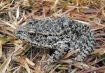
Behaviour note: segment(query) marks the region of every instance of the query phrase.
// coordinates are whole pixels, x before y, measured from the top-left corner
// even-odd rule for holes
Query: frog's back
[[[53,19],[49,18],[47,18],[40,20],[35,20],[37,19],[28,21],[26,25],[25,26],[26,30],[27,28],[26,32],[28,32],[28,35],[32,41],[33,42],[37,42],[39,44],[47,45],[45,44],[49,45],[53,45],[53,44],[58,42],[59,41],[64,40],[62,39],[67,38],[64,36],[67,36],[69,32],[66,34],[65,33],[66,29],[69,28],[69,22],[70,22],[69,18],[62,17],[62,18]],[[63,27],[66,26],[68,27]],[[69,30],[70,32],[70,29]]]
[[[63,17],[61,18],[53,19],[49,18],[45,18],[41,20],[35,20],[37,19],[29,21],[28,22],[25,27],[27,27],[29,30],[29,27],[31,31],[32,30],[36,31],[36,33],[44,35],[60,35],[64,33],[62,32],[66,29],[64,29],[64,25],[67,25],[68,27],[70,20],[67,18]]]
[[[82,32],[83,34],[85,33],[89,33],[90,31],[89,32],[87,31],[91,29],[88,28],[88,26],[82,24],[77,22],[77,21],[72,20],[67,17],[60,17],[55,19],[47,18],[46,18],[39,20],[36,19],[30,20],[25,24],[27,25],[21,26],[21,27],[17,29],[16,34],[20,39],[24,39],[24,40],[36,45],[37,44],[39,44],[39,46],[43,46],[44,47],[46,45],[51,46],[59,41],[65,41],[72,42],[72,40],[79,40],[80,36],[81,38]],[[17,33],[19,29],[20,32],[21,30],[21,33]]]

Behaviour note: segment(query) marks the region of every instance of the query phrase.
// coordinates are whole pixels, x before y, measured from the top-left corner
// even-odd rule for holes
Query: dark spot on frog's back
[[[47,35],[43,35],[43,37],[47,38],[49,36]]]
[[[75,21],[71,20],[68,22],[69,27],[72,28],[73,24],[75,24]]]

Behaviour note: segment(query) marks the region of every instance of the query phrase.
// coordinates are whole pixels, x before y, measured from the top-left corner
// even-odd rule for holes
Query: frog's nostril
[[[32,24],[32,22],[29,22],[29,24]]]
[[[16,36],[18,34],[22,34],[24,32],[20,30],[16,30],[15,32]]]
[[[16,33],[20,34],[24,31],[19,31]]]

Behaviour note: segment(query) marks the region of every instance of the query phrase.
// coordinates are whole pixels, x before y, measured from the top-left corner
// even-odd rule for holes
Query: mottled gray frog
[[[16,29],[15,34],[16,37],[22,40],[24,40],[32,44],[37,47],[42,48],[56,49],[54,53],[49,57],[48,61],[50,64],[54,62],[56,62],[64,56],[68,51],[73,50],[79,49],[79,50],[75,55],[73,58],[73,60],[78,61],[83,61],[87,56],[88,55],[91,53],[94,48],[95,44],[94,33],[91,31],[89,26],[84,23],[71,19],[65,16],[60,16],[62,17],[54,18],[49,18],[47,17],[39,20],[37,19],[32,19],[28,21],[27,21],[26,25],[21,26]]]

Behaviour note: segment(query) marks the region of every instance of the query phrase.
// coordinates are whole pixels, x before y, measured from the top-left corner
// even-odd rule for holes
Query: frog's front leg
[[[69,47],[68,44],[63,41],[60,41],[58,42],[52,46],[55,50],[56,49],[54,53],[49,57],[48,62],[50,64],[54,62],[56,62],[60,59],[69,51]]]

